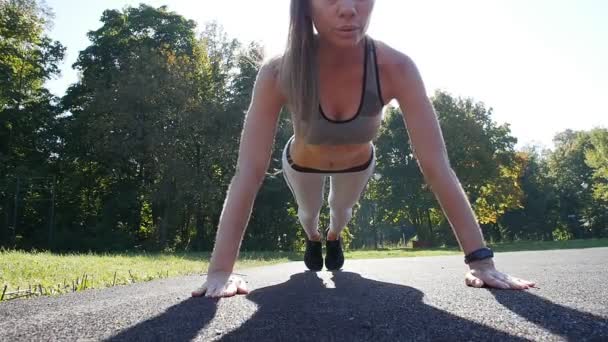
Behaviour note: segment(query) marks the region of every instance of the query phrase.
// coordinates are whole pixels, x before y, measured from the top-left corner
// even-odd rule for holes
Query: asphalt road
[[[181,277],[66,295],[0,303],[0,341],[74,340],[145,341],[189,340],[256,341],[392,341],[415,340],[447,341],[458,340],[486,341],[529,340],[540,341],[608,341],[608,248],[533,252],[500,253],[494,258],[498,268],[513,275],[537,281],[539,288],[525,291],[475,289],[464,286],[465,267],[460,256],[428,257],[372,260],[347,260],[343,272],[306,272],[302,262],[244,270],[251,291],[250,295],[218,300],[190,297],[190,292],[202,282],[203,276]]]

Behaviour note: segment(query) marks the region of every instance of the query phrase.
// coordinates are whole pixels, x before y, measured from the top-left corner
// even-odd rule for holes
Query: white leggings
[[[299,220],[309,239],[317,234],[318,230],[319,213],[323,203],[326,177],[330,177],[330,189],[328,201],[330,209],[330,224],[329,231],[339,234],[346,226],[352,217],[352,209],[362,194],[375,167],[376,157],[375,148],[372,144],[372,153],[369,163],[346,170],[336,171],[328,171],[305,168],[294,164],[289,155],[289,146],[294,137],[292,136],[285,145],[282,156],[282,164],[283,174],[287,184],[291,190],[297,203],[297,212]]]

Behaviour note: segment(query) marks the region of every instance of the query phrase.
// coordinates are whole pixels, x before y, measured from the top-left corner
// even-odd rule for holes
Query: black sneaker
[[[322,270],[323,266],[322,245],[321,241],[311,241],[306,238],[306,249],[304,257],[304,261],[306,266],[312,271],[318,271]]]
[[[335,270],[339,270],[343,267],[344,263],[344,257],[342,247],[342,240],[340,237],[338,240],[332,241],[326,240],[326,252],[325,265],[327,269],[331,271]]]

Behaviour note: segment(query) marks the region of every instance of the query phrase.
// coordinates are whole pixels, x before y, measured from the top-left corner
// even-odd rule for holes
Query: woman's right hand
[[[235,275],[229,273],[220,272],[208,274],[206,280],[201,287],[192,292],[192,297],[202,297],[202,296],[214,298],[229,297],[239,294],[248,294],[249,292],[247,288],[246,283],[243,279]]]

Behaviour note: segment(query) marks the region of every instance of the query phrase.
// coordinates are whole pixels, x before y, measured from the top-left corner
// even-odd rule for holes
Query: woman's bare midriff
[[[362,144],[336,145],[310,145],[295,137],[290,146],[289,152],[294,163],[300,166],[305,167],[323,170],[341,170],[346,169],[364,164],[369,161],[372,151],[372,147],[371,142]]]

